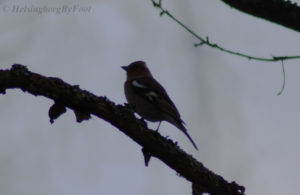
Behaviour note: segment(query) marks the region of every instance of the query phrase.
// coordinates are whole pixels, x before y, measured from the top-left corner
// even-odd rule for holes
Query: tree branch
[[[221,51],[238,56],[249,59],[250,60],[255,60],[268,62],[272,62],[289,60],[296,59],[300,59],[300,55],[294,56],[273,56],[270,58],[259,57],[250,55],[224,48],[215,43],[211,42],[210,41],[208,37],[204,38],[199,35],[174,16],[166,9],[162,7],[162,0],[159,0],[157,3],[155,0],[151,0],[151,3],[152,1],[154,7],[160,10],[160,16],[166,15],[182,27],[189,33],[201,42],[194,44],[195,47],[206,45],[210,47],[215,48]],[[240,3],[245,1],[238,0],[234,0]],[[253,1],[255,0],[245,0],[247,1],[251,1],[256,2],[260,0]]]
[[[291,1],[281,0],[242,0],[244,1],[238,0],[222,0],[222,1],[230,6],[235,8],[241,11],[252,15],[275,23],[294,30],[300,32],[300,7],[296,4],[298,3],[292,3]]]
[[[215,174],[209,170],[200,162],[195,159],[190,155],[186,153],[181,149],[171,140],[161,136],[158,132],[148,129],[146,123],[135,117],[131,109],[127,106],[117,105],[109,100],[105,97],[98,97],[87,91],[80,89],[78,85],[73,86],[66,83],[59,78],[47,77],[31,72],[25,66],[18,64],[14,64],[10,70],[0,70],[0,93],[5,94],[6,89],[18,88],[33,95],[37,95],[44,96],[51,99],[55,102],[51,107],[49,111],[50,121],[55,119],[65,112],[65,107],[77,112],[76,116],[81,115],[83,120],[87,120],[91,114],[103,119],[110,123],[137,143],[150,155],[159,159],[193,184],[193,192],[200,194],[205,192],[216,195],[243,195],[245,190],[244,187],[239,185],[234,182],[229,183],[220,176]]]

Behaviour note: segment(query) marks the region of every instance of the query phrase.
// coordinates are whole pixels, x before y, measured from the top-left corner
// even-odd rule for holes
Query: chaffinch
[[[139,115],[143,118],[150,121],[155,122],[159,122],[157,130],[158,131],[161,121],[166,121],[172,124],[182,131],[188,138],[194,146],[197,151],[198,149],[196,145],[188,133],[186,128],[184,126],[184,122],[181,118],[179,113],[175,105],[169,97],[167,93],[163,87],[154,79],[151,73],[147,67],[145,62],[141,61],[137,61],[132,63],[127,66],[121,66],[126,71],[127,75],[127,79],[124,85],[125,93],[126,98],[128,102]]]

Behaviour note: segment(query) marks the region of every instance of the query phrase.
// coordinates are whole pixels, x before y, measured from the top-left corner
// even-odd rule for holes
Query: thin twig
[[[278,96],[281,95],[284,90],[285,86],[285,80],[286,82],[285,75],[285,70],[283,60],[281,60],[282,69],[283,77],[283,84],[281,89],[277,94]]]
[[[162,0],[159,0],[158,4],[155,0],[151,0],[153,4],[154,7],[159,9],[160,11],[160,16],[166,15],[177,23],[187,31],[199,40],[200,40],[200,43],[194,44],[195,47],[203,45],[207,45],[213,48],[215,48],[221,51],[238,56],[246,58],[250,60],[255,60],[269,62],[274,62],[279,61],[296,59],[300,59],[300,55],[294,56],[273,56],[270,58],[266,58],[253,56],[246,54],[245,54],[228,49],[222,47],[214,43],[210,42],[208,37],[205,39],[196,33],[180,21],[175,17],[167,10],[162,7]]]

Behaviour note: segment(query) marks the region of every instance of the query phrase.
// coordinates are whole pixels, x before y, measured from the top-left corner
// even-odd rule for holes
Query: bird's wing
[[[144,98],[158,108],[164,112],[169,114],[170,115],[176,120],[178,120],[178,122],[184,122],[180,119],[180,115],[175,105],[169,97],[166,91],[165,90],[155,79],[146,77],[145,78],[141,78],[135,79],[131,81],[132,86],[136,93]]]

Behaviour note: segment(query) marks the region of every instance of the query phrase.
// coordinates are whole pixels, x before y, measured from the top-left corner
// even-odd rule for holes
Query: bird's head
[[[152,75],[148,68],[147,67],[145,62],[143,61],[136,61],[126,66],[122,66],[121,68],[125,70],[127,73],[127,78],[130,79],[135,79],[141,77],[152,77]]]

